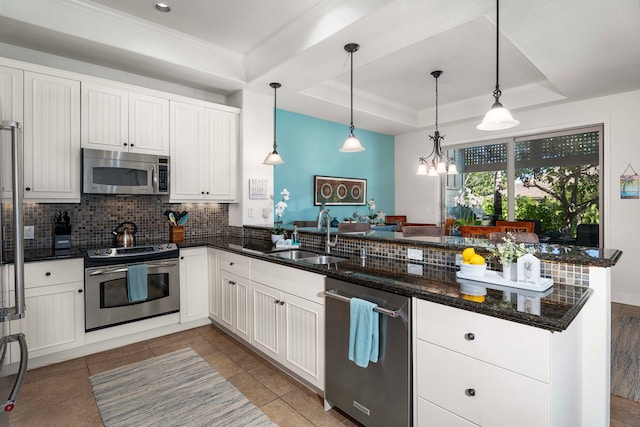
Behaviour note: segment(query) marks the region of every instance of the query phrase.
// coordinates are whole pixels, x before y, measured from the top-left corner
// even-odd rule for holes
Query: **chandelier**
[[[447,157],[444,153],[441,147],[441,142],[445,137],[439,133],[438,126],[438,79],[444,72],[440,70],[431,71],[431,75],[436,79],[436,111],[435,130],[434,135],[429,135],[429,137],[433,142],[433,149],[430,154],[425,157],[419,157],[419,163],[417,175],[438,176],[442,174],[454,175],[458,173],[457,167],[453,159]]]

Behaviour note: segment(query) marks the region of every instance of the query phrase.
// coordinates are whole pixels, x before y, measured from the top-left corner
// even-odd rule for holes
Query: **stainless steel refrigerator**
[[[0,162],[0,179],[10,176],[4,173],[3,168],[7,167],[11,169],[12,193],[11,213],[6,215],[5,204],[10,202],[0,199],[0,231],[2,235],[2,242],[0,248],[0,427],[9,426],[9,412],[14,409],[18,395],[27,371],[28,354],[25,336],[21,333],[11,334],[9,322],[23,318],[25,314],[23,225],[23,200],[22,196],[23,180],[23,147],[19,123],[2,121],[0,125],[0,152],[4,154]],[[10,346],[18,344],[15,353],[19,353],[19,361],[10,359],[12,367],[8,368]],[[13,265],[13,275],[7,274],[9,265]],[[12,240],[13,245],[6,248],[5,243]],[[11,161],[4,157],[10,152]],[[13,235],[13,239],[9,239],[9,235]],[[14,366],[18,366],[17,373]],[[13,280],[8,279],[13,276]]]

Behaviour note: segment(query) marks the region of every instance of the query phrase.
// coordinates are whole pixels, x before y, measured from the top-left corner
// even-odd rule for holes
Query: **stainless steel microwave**
[[[169,180],[170,176],[169,157],[153,155],[82,148],[83,193],[88,194],[159,195],[169,195]]]

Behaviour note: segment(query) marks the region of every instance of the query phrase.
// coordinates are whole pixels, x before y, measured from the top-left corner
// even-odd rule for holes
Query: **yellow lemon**
[[[477,254],[474,254],[469,261],[470,261],[470,264],[479,265],[485,264],[485,258]]]
[[[468,261],[475,255],[475,251],[474,248],[470,247],[465,249],[464,250],[462,253],[462,257],[464,261]]]
[[[477,296],[473,296],[465,294],[463,294],[462,297],[463,299],[480,303],[484,302],[485,298],[485,296],[481,295]]]

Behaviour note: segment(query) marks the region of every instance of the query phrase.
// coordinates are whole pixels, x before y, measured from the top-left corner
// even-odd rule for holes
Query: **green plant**
[[[523,243],[516,243],[514,234],[507,233],[507,236],[503,237],[503,243],[489,245],[487,249],[492,257],[498,260],[499,263],[503,265],[509,265],[520,257],[526,254],[532,254],[536,252],[535,247],[527,246]]]

